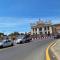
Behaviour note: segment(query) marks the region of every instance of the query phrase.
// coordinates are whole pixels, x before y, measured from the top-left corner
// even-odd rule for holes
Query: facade
[[[44,35],[51,34],[49,35],[54,34],[52,35],[56,34],[60,34],[60,24],[52,24],[51,21],[44,22],[44,21],[39,20],[35,23],[31,23],[31,35]]]
[[[53,26],[55,27],[54,31],[55,30],[54,32],[58,34],[60,34],[60,24],[54,24]]]
[[[40,35],[45,34],[52,34],[53,30],[52,31],[52,26],[51,21],[44,22],[40,20],[35,23],[32,23],[31,26],[31,35],[36,35],[36,34]]]

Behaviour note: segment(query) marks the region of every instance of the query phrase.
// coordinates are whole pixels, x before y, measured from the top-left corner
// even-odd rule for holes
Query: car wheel
[[[26,40],[25,43],[28,43],[28,40]]]
[[[13,43],[10,45],[13,46]]]
[[[0,48],[3,48],[3,46],[0,46]]]
[[[23,41],[20,41],[20,44],[23,44]]]

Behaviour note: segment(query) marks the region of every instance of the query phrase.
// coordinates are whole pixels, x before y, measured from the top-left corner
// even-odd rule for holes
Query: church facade
[[[31,35],[40,35],[47,34],[45,35],[50,34],[55,34],[60,32],[60,24],[55,24],[53,25],[51,21],[43,21],[39,20],[36,22],[31,24]]]
[[[52,26],[50,21],[46,22],[40,21],[40,20],[36,22],[37,23],[32,24],[31,29],[31,35],[38,34],[42,35],[43,34],[52,34]]]

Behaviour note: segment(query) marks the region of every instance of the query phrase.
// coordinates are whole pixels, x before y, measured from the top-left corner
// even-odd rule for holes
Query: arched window
[[[49,26],[47,26],[47,27],[49,31]]]
[[[47,34],[47,32],[44,33]]]
[[[42,27],[41,28],[40,26],[39,31],[42,31]]]
[[[49,37],[50,33],[48,30],[48,35]]]

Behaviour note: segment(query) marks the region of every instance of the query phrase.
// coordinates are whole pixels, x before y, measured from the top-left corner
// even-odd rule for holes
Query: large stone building
[[[36,22],[31,24],[31,35],[37,35],[35,34],[39,35],[46,34],[50,34],[48,35],[53,34],[60,33],[60,24],[54,24],[54,26],[51,22],[51,21],[44,22],[44,21],[39,20]]]
[[[51,21],[45,22],[44,22],[40,20],[38,21],[37,22],[32,24],[31,27],[31,35],[37,34],[41,34],[39,35],[44,34],[52,34],[52,26]]]

